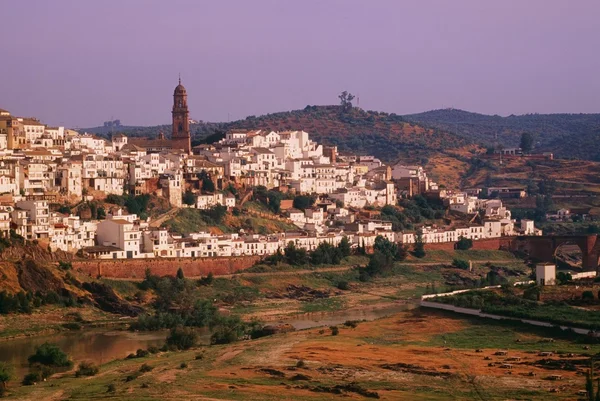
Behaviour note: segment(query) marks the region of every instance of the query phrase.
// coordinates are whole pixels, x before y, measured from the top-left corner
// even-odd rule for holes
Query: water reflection
[[[89,361],[99,364],[105,363],[118,358],[123,358],[141,348],[145,349],[151,346],[162,346],[166,337],[166,332],[156,332],[134,333],[126,331],[111,331],[86,330],[79,332],[62,333],[49,336],[29,337],[0,342],[0,360],[7,362],[14,366],[19,375],[27,370],[27,358],[35,352],[35,348],[45,342],[50,342],[56,344],[71,357],[74,362]]]
[[[22,376],[28,371],[27,358],[35,352],[35,348],[45,342],[50,342],[56,344],[71,357],[76,364],[82,361],[90,361],[99,365],[116,359],[123,358],[139,349],[146,349],[151,346],[161,347],[164,343],[167,331],[153,332],[105,331],[98,329],[63,333],[47,336],[28,337],[6,341],[0,341],[0,361],[8,362],[15,367],[17,375]],[[299,330],[322,326],[327,326],[341,324],[348,320],[373,320],[391,315],[414,308],[415,304],[395,304],[387,307],[374,309],[344,310],[333,312],[311,313],[299,315],[279,322],[290,324]],[[210,333],[204,328],[200,333],[200,343],[209,343]]]

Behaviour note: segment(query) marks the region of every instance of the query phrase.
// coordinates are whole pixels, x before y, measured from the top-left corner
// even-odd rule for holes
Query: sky
[[[226,121],[274,112],[301,109],[308,105],[338,104],[338,94],[345,90],[359,96],[360,108],[405,114],[450,107],[482,113],[503,115],[533,113],[600,113],[600,40],[597,18],[600,13],[599,0],[243,0],[85,0],[10,0],[2,1],[0,107],[18,116],[35,116],[47,124],[74,127],[95,127],[110,119],[120,119],[124,125],[170,124],[173,91],[180,74],[187,91],[191,118],[206,121]]]

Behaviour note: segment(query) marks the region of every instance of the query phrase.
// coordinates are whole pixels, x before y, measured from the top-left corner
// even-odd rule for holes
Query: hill
[[[250,116],[245,119],[227,123],[203,123],[195,124],[191,127],[193,140],[199,141],[214,133],[235,129],[305,130],[310,133],[312,138],[327,145],[337,145],[340,151],[346,151],[361,154],[372,154],[386,161],[390,162],[402,157],[417,162],[430,157],[432,154],[471,145],[472,141],[464,137],[436,128],[425,128],[417,124],[408,122],[399,115],[373,111],[365,111],[356,107],[344,113],[340,106],[308,106],[301,110],[268,114],[260,116]],[[117,131],[132,136],[156,136],[161,131],[167,134],[172,130],[170,124],[150,127],[122,127]],[[113,129],[106,127],[98,127],[81,130],[109,137]]]
[[[324,144],[337,145],[341,152],[347,151],[359,154],[372,154],[388,162],[401,158],[417,161],[424,158],[428,158],[434,153],[451,149],[457,149],[472,143],[469,139],[435,128],[425,128],[417,124],[407,122],[399,115],[373,111],[365,111],[356,107],[347,112],[343,112],[340,106],[308,106],[301,110],[269,114],[257,117],[253,116],[229,124],[227,128],[260,128],[276,130],[304,130],[310,133],[312,138]]]
[[[506,146],[518,146],[521,134],[527,132],[534,134],[537,150],[553,152],[557,157],[583,159],[600,161],[600,114],[538,114],[514,115],[503,117],[496,115],[486,115],[455,109],[442,109],[422,113],[402,116],[405,120],[430,127],[451,132],[475,142],[487,145],[500,144]]]

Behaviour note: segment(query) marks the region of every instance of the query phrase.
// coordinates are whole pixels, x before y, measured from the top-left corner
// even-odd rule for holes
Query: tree
[[[310,196],[306,195],[299,195],[301,196],[296,196],[293,201],[293,207],[300,210],[304,210],[311,207],[314,203],[315,199]]]
[[[528,196],[532,196],[538,194],[539,190],[539,189],[538,185],[536,181],[530,179],[527,183],[527,187],[526,191],[528,195]]]
[[[340,100],[340,104],[344,113],[350,111],[352,108],[352,100],[356,97],[347,91],[343,91],[338,97]]]
[[[213,192],[215,191],[215,187],[213,182],[209,174],[204,170],[202,170],[197,176],[200,181],[201,179],[201,188],[203,192]]]
[[[473,245],[473,241],[470,239],[460,236],[458,241],[456,244],[456,249],[461,250],[466,250],[471,249]]]
[[[4,394],[6,390],[7,384],[12,378],[13,372],[12,366],[5,362],[0,362],[0,397]]]
[[[46,342],[36,348],[36,352],[27,359],[30,364],[39,364],[54,367],[68,367],[72,366],[72,362],[69,358],[67,354],[62,351],[57,345],[48,343]]]
[[[533,143],[534,141],[533,136],[529,133],[524,133],[521,135],[520,146],[520,147],[523,153],[530,153],[533,147]]]
[[[106,218],[106,212],[104,208],[104,207],[100,206],[102,207],[98,207],[96,213],[96,217],[98,220],[102,220]]]
[[[416,232],[415,238],[415,242],[413,248],[413,254],[414,256],[419,258],[423,258],[426,254],[424,247],[424,242],[421,229],[420,230]]]
[[[191,205],[197,204],[196,203],[196,201],[197,199],[193,192],[189,191],[186,191],[184,195],[182,200],[184,204],[192,206]]]
[[[297,266],[307,264],[309,260],[308,255],[305,249],[301,248],[296,248],[294,241],[290,241],[284,250],[285,259],[288,264]]]
[[[184,273],[181,267],[177,269],[176,275],[177,279],[182,280],[185,278]]]
[[[245,323],[236,314],[231,316],[222,316],[217,320],[212,328],[214,332],[211,337],[211,344],[227,344],[236,341],[245,333],[247,328]]]
[[[268,207],[275,213],[279,213],[280,212],[280,208],[282,195],[280,192],[276,191],[268,191],[267,196],[268,203]]]
[[[394,260],[398,260],[398,256],[399,252],[397,244],[390,241],[386,238],[380,235],[378,235],[375,240],[374,245],[374,250],[380,252],[390,259]]]
[[[338,248],[340,252],[342,257],[346,257],[350,256],[351,252],[351,248],[349,240],[348,240],[347,236],[344,236],[338,245]]]
[[[172,328],[169,335],[166,340],[167,345],[172,346],[180,350],[186,350],[196,345],[197,341],[197,335],[194,329],[192,328],[180,326],[175,326],[177,327]]]

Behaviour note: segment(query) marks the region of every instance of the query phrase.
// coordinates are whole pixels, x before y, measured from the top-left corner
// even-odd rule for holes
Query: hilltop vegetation
[[[340,106],[307,106],[302,110],[298,110],[268,114],[261,116],[250,116],[245,119],[227,123],[200,123],[192,126],[192,139],[198,143],[212,135],[232,129],[303,130],[310,133],[312,139],[327,145],[337,145],[339,150],[362,154],[371,154],[390,162],[404,157],[413,162],[421,162],[433,155],[451,149],[457,149],[473,144],[469,139],[434,128],[424,128],[420,125],[407,122],[399,115],[373,111],[366,111],[359,108],[344,108]],[[123,127],[118,131],[133,136],[157,136],[159,132],[170,133],[170,125],[149,127]],[[110,137],[110,128],[100,127],[85,130]]]
[[[318,142],[330,145],[337,145],[339,150],[362,154],[372,154],[387,161],[393,161],[400,157],[408,158],[417,161],[422,158],[428,158],[432,153],[447,149],[454,149],[471,144],[469,140],[438,129],[428,129],[416,124],[408,123],[399,115],[373,111],[366,111],[359,108],[353,108],[346,111],[340,106],[308,106],[301,110],[269,114],[257,117],[251,116],[245,119],[231,123],[228,128],[260,128],[276,130],[304,130],[310,133],[312,138]]]
[[[557,157],[566,158],[574,158],[600,161],[600,114],[538,114],[512,115],[505,117],[480,114],[454,109],[442,109],[404,116],[405,120],[454,133],[470,140],[486,145],[498,143],[504,146],[518,146],[522,132],[528,132],[534,135],[535,142],[535,150],[553,152]]]

